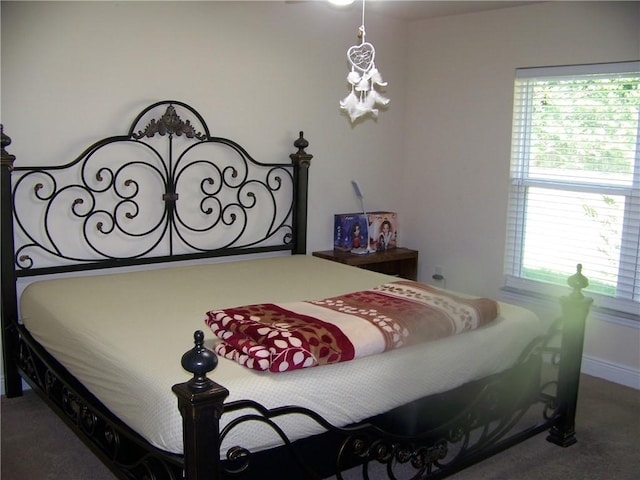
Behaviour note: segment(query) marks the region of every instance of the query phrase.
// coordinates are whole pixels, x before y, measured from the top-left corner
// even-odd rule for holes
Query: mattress
[[[205,346],[212,347],[217,340],[204,323],[205,313],[212,309],[258,303],[318,299],[373,287],[394,279],[388,276],[309,256],[296,255],[204,265],[179,266],[143,271],[39,281],[31,284],[24,290],[20,300],[21,320],[36,340],[42,345],[116,415],[156,447],[169,452],[182,453],[182,422],[171,386],[191,378],[180,366],[180,357],[193,346],[193,332],[199,329],[205,332]],[[231,391],[228,400],[252,399],[270,408],[286,405],[296,405],[312,409],[335,425],[341,426],[362,420],[424,396],[449,390],[467,382],[504,370],[513,364],[525,346],[542,332],[542,324],[532,312],[514,305],[500,303],[500,316],[485,327],[441,340],[336,364],[281,373],[258,372],[223,358],[209,377]],[[278,437],[264,425],[252,421],[233,431],[223,441],[223,450],[237,444],[256,452],[279,444]],[[321,428],[310,420],[295,415],[278,422],[292,440],[321,432]],[[221,428],[228,423],[232,414],[224,414],[221,420]]]

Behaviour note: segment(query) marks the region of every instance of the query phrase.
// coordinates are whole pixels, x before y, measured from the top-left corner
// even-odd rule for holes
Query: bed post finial
[[[204,333],[200,330],[194,331],[194,348],[185,353],[182,357],[181,362],[182,367],[194,375],[192,379],[188,383],[189,388],[194,391],[203,391],[215,384],[207,377],[207,373],[215,369],[218,363],[218,359],[214,352],[204,347]]]
[[[294,146],[299,149],[298,150],[297,154],[306,154],[305,149],[308,147],[309,143],[303,136],[303,131],[299,131],[299,138],[294,142]]]
[[[220,457],[219,420],[223,412],[223,404],[229,393],[227,389],[207,378],[206,374],[217,366],[218,361],[215,353],[204,347],[204,333],[199,330],[194,333],[194,348],[184,354],[182,358],[182,366],[188,371],[194,374],[193,378],[187,382],[175,385],[171,388],[178,398],[178,407],[183,419],[184,464],[185,480],[208,480],[220,478]]]
[[[11,144],[11,138],[4,133],[4,128],[2,124],[0,124],[1,149],[1,162],[3,166],[7,166],[9,170],[13,170],[13,163],[15,159],[15,156],[8,153],[5,148]]]
[[[576,269],[576,273],[567,279],[567,283],[574,291],[569,295],[573,299],[579,300],[585,298],[581,290],[585,288],[589,285],[588,279],[582,274],[582,264],[577,264]]]

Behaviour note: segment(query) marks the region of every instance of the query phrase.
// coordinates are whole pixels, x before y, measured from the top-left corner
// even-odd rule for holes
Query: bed
[[[307,184],[311,159],[302,131],[288,163],[260,163],[235,141],[211,135],[201,114],[179,100],[151,104],[135,117],[127,133],[98,140],[68,164],[52,167],[21,167],[7,150],[11,139],[2,133],[2,328],[6,396],[21,396],[24,378],[120,479],[183,479],[262,478],[342,478],[346,470],[367,478],[379,469],[389,478],[443,478],[543,431],[559,446],[575,443],[575,413],[585,320],[591,301],[580,293],[587,281],[579,271],[568,281],[572,291],[562,298],[559,318],[547,321],[518,306],[446,291],[306,255]],[[429,331],[452,330],[410,342],[407,324],[394,317],[409,304],[398,292],[410,297],[412,323],[430,316],[436,303],[463,312],[460,328],[437,323]],[[286,330],[287,342],[278,363],[262,364],[265,347],[252,337],[241,336],[254,329],[265,332],[260,342]],[[254,324],[268,313],[278,320],[284,311],[300,329],[282,330],[282,323]],[[330,337],[326,355],[301,355],[312,347],[291,347]],[[478,312],[482,303],[492,314],[469,322],[468,311]],[[380,346],[378,332],[389,331],[392,347]],[[393,313],[381,315],[383,303]]]

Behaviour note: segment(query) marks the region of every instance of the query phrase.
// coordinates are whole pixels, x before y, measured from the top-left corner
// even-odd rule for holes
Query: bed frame
[[[530,344],[518,361],[505,372],[411,403],[355,425],[337,428],[312,411],[294,406],[269,410],[253,400],[225,402],[229,392],[206,376],[218,365],[216,355],[204,347],[202,331],[194,332],[194,347],[183,355],[182,365],[194,378],[173,388],[183,420],[184,456],[170,454],[152,446],[110,412],[87,389],[34,340],[18,319],[18,279],[29,277],[144,265],[236,255],[284,251],[305,255],[308,172],[312,156],[305,151],[308,145],[301,131],[289,163],[258,163],[235,141],[211,136],[202,116],[193,107],[178,101],[162,101],[145,108],[134,120],[127,134],[100,139],[67,165],[47,167],[14,166],[15,157],[5,150],[12,141],[2,132],[1,188],[2,334],[6,396],[21,396],[23,378],[120,479],[159,479],[216,480],[226,478],[265,478],[264,471],[276,472],[279,479],[320,479],[333,475],[342,480],[342,472],[359,464],[365,479],[380,469],[390,478],[443,478],[548,429],[548,440],[565,447],[575,443],[575,418],[585,322],[592,301],[580,292],[588,283],[579,270],[568,282],[573,291],[561,300],[561,314],[547,333]],[[270,425],[282,439],[282,446],[255,454],[239,445],[221,453],[220,442],[238,424],[256,421]],[[277,425],[278,416],[304,414],[323,426],[327,433],[292,442]],[[85,251],[67,248],[68,235],[56,229],[76,228]],[[243,415],[220,430],[220,416],[230,411],[243,411]],[[255,233],[251,223],[259,206],[262,225]],[[161,205],[158,215],[147,214],[146,201]],[[149,196],[141,177],[149,176],[154,194]],[[547,380],[548,365],[558,377]],[[135,157],[122,152],[136,150]]]

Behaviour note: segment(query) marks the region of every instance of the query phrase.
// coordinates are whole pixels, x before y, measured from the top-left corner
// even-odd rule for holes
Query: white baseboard
[[[595,357],[584,355],[582,361],[582,373],[600,378],[636,389],[640,390],[640,370],[606,361]]]

